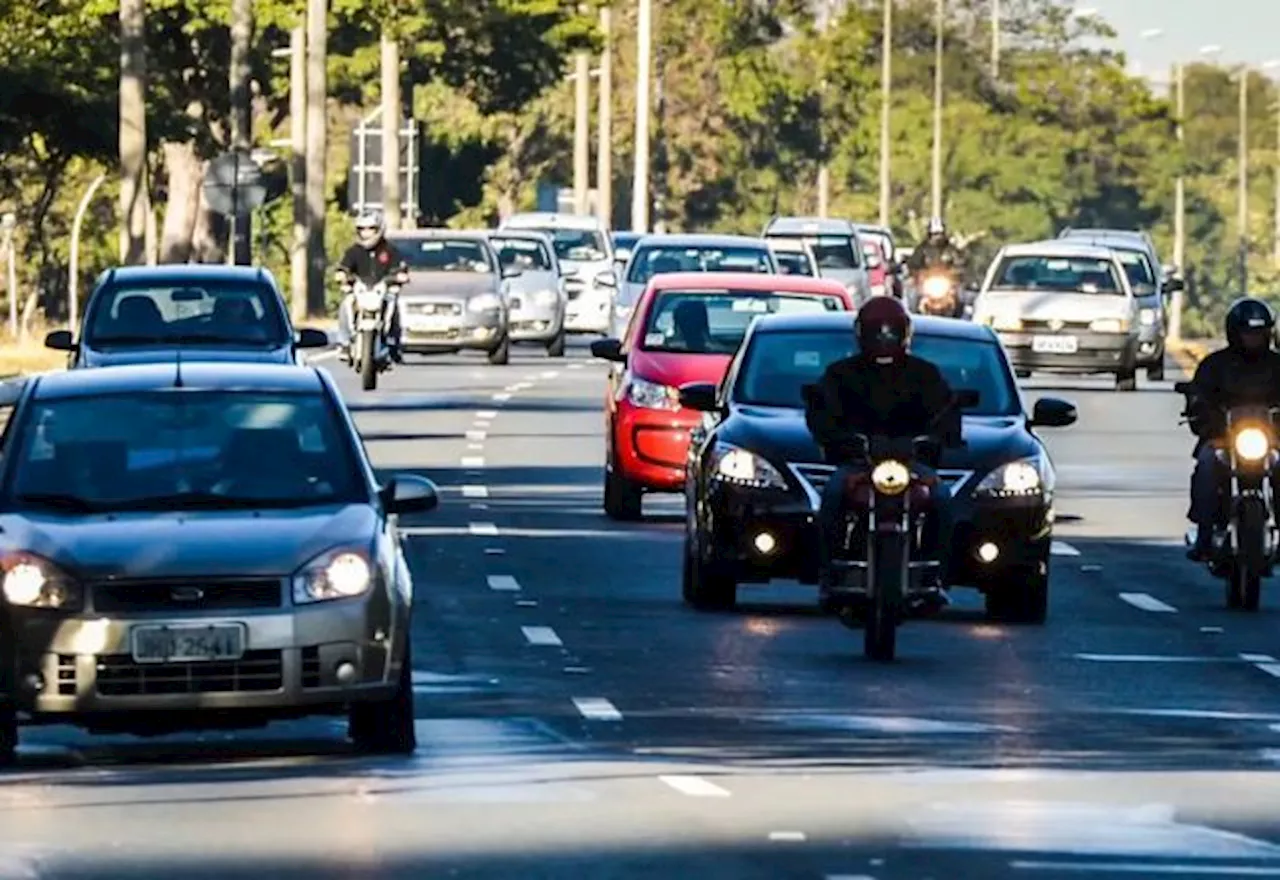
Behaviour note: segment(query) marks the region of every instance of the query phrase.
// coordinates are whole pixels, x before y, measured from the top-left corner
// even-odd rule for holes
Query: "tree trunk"
[[[168,193],[164,217],[160,259],[161,263],[185,263],[191,260],[201,198],[200,184],[203,172],[202,163],[196,156],[193,142],[177,143],[166,142],[163,146],[165,166],[168,180]]]
[[[326,312],[325,276],[328,262],[325,250],[326,205],[327,93],[328,0],[307,0],[307,109],[306,192],[308,231],[308,268],[307,303],[309,316],[322,317]]]
[[[146,131],[146,54],[145,35],[146,13],[145,0],[121,0],[120,11],[121,41],[121,61],[119,91],[119,159],[121,179],[121,262],[128,266],[145,263],[148,202],[146,171],[147,136]]]
[[[247,152],[251,149],[252,107],[250,88],[251,73],[249,59],[253,41],[254,23],[253,0],[233,0],[232,7],[230,80],[229,84],[231,99],[231,145],[234,150]],[[235,264],[248,266],[252,261],[252,213],[246,211],[234,221],[235,239],[231,244]]]

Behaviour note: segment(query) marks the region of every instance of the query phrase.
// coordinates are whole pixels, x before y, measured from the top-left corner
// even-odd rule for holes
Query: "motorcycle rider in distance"
[[[407,281],[407,266],[399,253],[385,237],[385,219],[380,211],[369,210],[360,214],[356,222],[356,242],[349,246],[340,260],[336,272],[344,291],[344,296],[339,309],[339,340],[343,360],[348,362],[352,335],[354,296],[352,290],[356,279],[371,287],[385,280],[397,285]],[[397,299],[393,292],[388,293],[389,324],[387,342],[390,355],[394,362],[402,363],[400,318]]]
[[[842,542],[841,523],[849,477],[869,471],[866,449],[855,439],[856,434],[912,438],[927,434],[953,446],[960,438],[960,412],[950,385],[935,364],[907,353],[913,328],[910,316],[900,301],[891,297],[874,297],[860,308],[854,325],[860,352],[828,365],[807,407],[806,422],[829,463],[837,467],[824,487],[818,516],[819,584],[824,603],[834,585],[832,562],[834,550]],[[948,487],[937,477],[935,461],[915,461],[912,467],[932,489],[937,535],[937,552],[945,586],[952,531]]]
[[[1276,319],[1270,307],[1259,299],[1243,298],[1233,304],[1225,319],[1227,347],[1210,354],[1201,361],[1190,383],[1187,414],[1191,428],[1198,438],[1194,452],[1195,464],[1191,480],[1188,519],[1197,526],[1196,541],[1186,555],[1194,561],[1207,561],[1212,552],[1212,540],[1215,524],[1223,521],[1222,489],[1228,476],[1216,453],[1226,440],[1225,410],[1239,405],[1280,406],[1280,353],[1273,348]]]
[[[907,265],[917,285],[922,274],[931,271],[944,271],[954,277],[958,272],[962,254],[954,245],[943,221],[940,217],[932,217],[929,222],[926,238],[915,248],[908,261]]]

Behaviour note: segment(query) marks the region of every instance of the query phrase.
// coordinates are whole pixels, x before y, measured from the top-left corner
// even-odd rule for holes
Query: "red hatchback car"
[[[752,320],[759,315],[856,310],[855,302],[845,286],[832,280],[799,276],[728,273],[674,273],[654,276],[637,302],[623,339],[603,339],[591,344],[592,355],[622,365],[610,375],[606,397],[606,460],[604,486],[605,514],[616,520],[638,520],[641,516],[641,501],[644,493],[683,491],[690,432],[701,423],[704,414],[680,407],[677,389],[688,383],[720,383]]]

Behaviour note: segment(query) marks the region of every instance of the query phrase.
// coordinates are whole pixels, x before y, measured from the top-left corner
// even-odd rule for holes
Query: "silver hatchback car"
[[[538,230],[511,229],[490,233],[490,241],[505,272],[518,274],[509,281],[509,334],[512,342],[544,345],[550,357],[563,357],[566,349],[566,314],[568,299],[562,271],[550,236]]]

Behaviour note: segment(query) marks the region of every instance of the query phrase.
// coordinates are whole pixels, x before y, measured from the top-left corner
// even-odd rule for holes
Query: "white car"
[[[534,230],[546,233],[552,240],[565,280],[564,288],[568,296],[565,327],[568,333],[609,335],[618,281],[614,266],[614,253],[610,234],[596,217],[545,212],[513,214],[500,225],[500,230]]]

